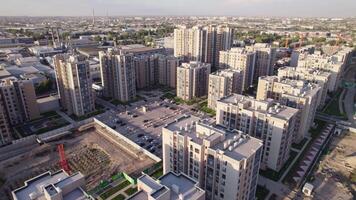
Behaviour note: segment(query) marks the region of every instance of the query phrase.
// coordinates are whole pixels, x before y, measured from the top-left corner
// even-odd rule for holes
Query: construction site
[[[155,164],[157,160],[153,159],[142,150],[118,137],[109,128],[92,121],[84,129],[71,130],[70,134],[65,135],[50,141],[43,142],[36,139],[17,146],[2,149],[0,160],[0,199],[11,199],[11,191],[22,186],[24,181],[36,176],[47,171],[55,172],[63,167],[63,161],[70,174],[79,171],[85,175],[86,179],[86,190],[90,190],[100,183],[101,181],[109,178],[113,175],[122,172],[129,174],[134,177],[138,177],[142,171]],[[59,146],[62,146],[63,150],[62,155],[61,154]]]
[[[315,187],[312,199],[319,199],[317,200],[328,199],[335,200],[339,199],[348,200],[355,199],[356,195],[355,190],[356,192],[356,154],[355,156],[356,149],[355,145],[356,135],[355,133],[348,132],[334,138],[330,145],[329,151],[325,152],[325,155],[323,156],[317,169],[310,181]]]

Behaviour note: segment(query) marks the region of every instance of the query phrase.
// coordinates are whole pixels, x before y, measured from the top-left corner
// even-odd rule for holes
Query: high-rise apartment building
[[[162,128],[163,164],[163,169],[164,173],[171,172],[179,173],[181,172],[198,181],[200,185],[205,191],[206,199],[224,199],[228,200],[243,199],[255,199],[255,195],[263,143],[261,140],[254,138],[239,131],[230,131],[220,126],[214,126],[210,125],[196,117],[190,116],[183,116]]]
[[[299,55],[298,59],[297,68],[305,68],[307,69],[314,68],[325,71],[330,72],[331,74],[329,91],[336,91],[341,84],[341,78],[345,72],[345,68],[350,64],[352,55],[353,49],[348,47],[343,47],[331,55],[329,55],[320,51],[315,51],[312,55],[307,52]]]
[[[216,101],[223,97],[227,96],[233,93],[241,94],[242,92],[242,85],[243,77],[241,71],[229,69],[224,69],[211,74],[209,74],[208,97],[208,107],[214,109],[215,111],[216,107]]]
[[[254,72],[255,60],[255,53],[247,50],[243,48],[232,48],[231,50],[225,51],[221,51],[220,54],[220,68],[229,68],[241,71],[242,75],[243,73],[243,77],[242,86],[243,90],[247,90],[253,83]]]
[[[61,107],[70,115],[82,116],[95,111],[95,98],[94,94],[92,90],[92,80],[90,72],[90,68],[89,63],[84,56],[67,54],[63,54],[61,55],[56,55],[54,58],[54,62],[58,88],[59,92]]]
[[[127,53],[121,52],[118,50],[110,49],[106,52],[99,52],[99,56],[101,69],[101,77],[103,89],[103,96],[116,99],[120,101],[126,102],[132,100],[136,97],[136,79],[134,61],[134,57],[132,53]]]
[[[276,61],[276,48],[273,48],[270,44],[262,43],[257,43],[252,46],[248,46],[246,47],[247,51],[254,52],[255,54],[255,60],[254,73],[253,82],[256,83],[258,82],[258,77],[263,76],[273,75],[274,69],[274,65]]]
[[[159,76],[158,69],[158,56],[156,55],[153,55],[149,56],[144,56],[134,57],[134,61],[133,59],[135,69],[136,83],[136,87],[137,89],[141,89],[149,87],[157,84],[158,82],[158,74]]]
[[[0,91],[2,98],[3,103],[9,123],[12,125],[17,125],[40,117],[39,107],[37,106],[35,90],[33,84],[31,80],[17,80],[16,78],[10,79],[12,78],[7,78],[0,81]]]
[[[134,62],[136,77],[136,83],[137,89],[148,88],[159,84],[167,86],[174,88],[176,87],[176,80],[177,68],[179,65],[179,59],[172,56],[167,56],[160,54],[154,54],[156,55],[144,56],[134,57]]]
[[[214,67],[218,67],[219,61],[219,52],[223,50],[227,50],[231,47],[232,43],[233,31],[231,28],[224,26],[214,26],[210,25],[212,26],[200,27],[196,26],[192,28],[181,27],[174,30],[174,55],[177,57],[182,57],[186,61],[198,61],[211,64]]]
[[[310,132],[308,132],[313,122],[316,111],[322,90],[319,85],[307,81],[299,80],[295,80],[286,78],[282,78],[277,76],[269,76],[265,77],[260,77],[258,84],[257,95],[257,100],[265,100],[269,98],[273,99],[283,105],[290,107],[299,109],[300,111],[298,114],[296,128],[296,134],[294,138],[294,142],[299,142]]]
[[[191,61],[193,62],[188,63],[184,63],[180,66],[177,69],[177,89],[176,87],[177,95],[178,97],[184,100],[192,100],[193,98],[200,97],[207,95],[208,91],[208,79],[211,69],[211,65],[206,63],[196,62]]]
[[[10,129],[10,125],[7,118],[6,114],[6,110],[3,99],[2,95],[0,95],[0,144],[5,144],[11,141],[12,139]]]
[[[229,129],[236,129],[254,137],[261,139],[264,143],[261,164],[261,168],[267,168],[278,171],[282,168],[284,163],[288,160],[291,146],[294,134],[298,110],[290,107],[282,106],[271,99],[264,101],[260,101],[250,97],[236,94],[232,94],[217,101],[216,118],[216,123],[221,125]]]
[[[176,88],[177,76],[177,67],[178,67],[180,62],[178,58],[171,56],[159,56],[158,60],[159,76],[159,84],[162,85],[168,86],[172,88]]]
[[[298,80],[310,81],[310,82],[318,84],[322,89],[321,95],[319,97],[318,104],[320,108],[324,106],[325,104],[326,99],[328,91],[332,92],[329,88],[333,88],[332,81],[331,83],[331,78],[332,74],[329,72],[315,68],[303,68],[287,67],[283,67],[278,69],[278,77],[291,79]]]

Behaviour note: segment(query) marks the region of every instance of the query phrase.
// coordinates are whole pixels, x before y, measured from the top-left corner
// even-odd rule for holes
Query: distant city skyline
[[[181,0],[177,1],[167,0],[132,0],[128,1],[124,0],[48,0],[44,1],[34,0],[15,0],[13,1],[7,1],[0,6],[0,16],[88,16],[92,15],[92,9],[95,9],[95,16],[106,16],[107,14],[111,16],[209,16],[259,16],[284,17],[288,16],[295,17],[356,17],[356,0],[261,0]]]

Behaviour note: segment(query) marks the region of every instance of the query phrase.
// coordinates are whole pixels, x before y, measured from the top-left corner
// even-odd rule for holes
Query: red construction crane
[[[59,154],[60,159],[59,163],[62,169],[68,173],[69,175],[70,173],[70,169],[67,161],[65,156],[64,145],[62,144],[58,144],[57,146]]]

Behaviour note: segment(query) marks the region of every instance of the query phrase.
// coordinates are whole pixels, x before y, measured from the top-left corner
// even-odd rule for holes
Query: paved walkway
[[[58,114],[72,124],[75,124],[77,122],[75,121],[66,114],[63,112],[59,110],[56,111],[57,113]]]
[[[125,200],[128,196],[129,197],[124,191],[125,191],[129,188],[135,187],[137,186],[132,186],[131,184],[127,186],[119,191],[112,195],[108,198],[105,200],[111,200],[120,194],[122,194],[125,198]]]

